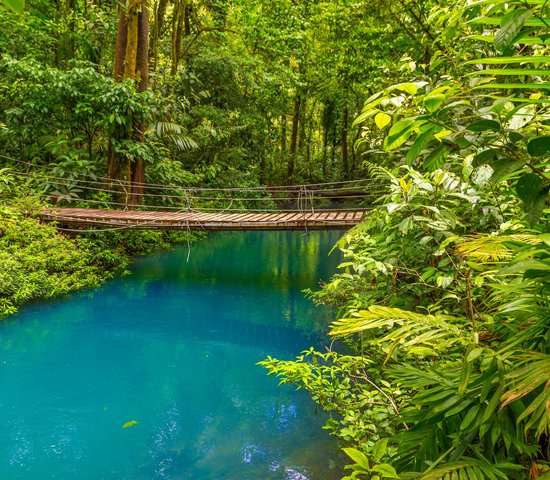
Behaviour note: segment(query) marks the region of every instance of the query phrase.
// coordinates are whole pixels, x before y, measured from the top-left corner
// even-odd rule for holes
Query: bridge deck
[[[323,229],[347,229],[357,224],[363,216],[364,211],[342,211],[258,213],[222,213],[139,211],[129,210],[125,211],[78,208],[52,208],[41,212],[41,218],[45,221],[54,221],[65,227],[88,227],[92,226],[109,227],[120,227],[127,226],[132,228],[153,229],[184,229],[212,231],[217,230],[284,230]]]

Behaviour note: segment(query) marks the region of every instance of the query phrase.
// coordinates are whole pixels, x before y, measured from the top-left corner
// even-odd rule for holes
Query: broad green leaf
[[[469,362],[473,362],[476,359],[483,353],[484,349],[482,348],[474,348],[467,356],[466,360]]]
[[[461,371],[460,382],[459,380],[458,391],[459,395],[463,396],[468,386],[472,369],[472,363],[466,359],[463,363]]]
[[[373,448],[372,453],[374,459],[377,463],[383,457],[386,452],[389,439],[389,438],[385,437],[376,442],[376,443]]]
[[[380,111],[377,109],[371,109],[373,110],[369,110],[365,111],[358,116],[353,123],[353,126],[355,126],[361,123],[362,123],[369,118],[377,114]]]
[[[522,27],[526,24],[527,20],[532,16],[532,12],[529,10],[519,10],[513,10],[504,17],[501,22],[501,28],[496,32],[494,42],[495,46],[498,50],[503,51],[510,46],[521,31]]]
[[[550,136],[539,136],[541,137],[532,138],[527,145],[527,149],[529,154],[534,157],[542,157],[546,155],[550,152]]]
[[[384,464],[378,464],[373,467],[373,470],[377,472],[382,474],[384,478],[399,478],[395,469],[391,465],[382,463]]]
[[[539,76],[550,76],[550,70],[546,69],[524,69],[518,68],[512,69],[503,68],[499,69],[488,69],[471,72],[467,75],[473,76],[478,75],[509,76],[522,76],[526,75]]]
[[[492,17],[484,16],[469,21],[468,24],[487,25],[500,26],[502,22],[505,17]],[[540,27],[544,27],[550,22],[550,18],[531,18],[524,21],[524,26]]]
[[[379,112],[375,117],[374,119],[375,123],[380,130],[381,130],[387,126],[391,121],[391,116],[383,112]]]
[[[443,138],[453,133],[451,132],[453,131],[446,129],[442,129],[442,130],[434,135],[434,136],[437,140],[442,141]]]
[[[523,159],[516,160],[509,158],[501,158],[491,163],[491,166],[494,172],[491,178],[491,182],[495,184],[513,177],[517,176],[517,173],[524,169],[525,163]]]
[[[532,225],[536,225],[544,210],[550,186],[546,183],[537,175],[532,172],[521,177],[516,184],[516,192],[518,196],[524,203],[523,207],[527,215],[526,214],[527,221]]]
[[[441,144],[430,153],[424,160],[423,164],[426,169],[431,172],[436,170],[440,168],[444,165],[446,159],[450,151],[446,145]]]
[[[519,179],[516,185],[516,193],[520,199],[527,203],[539,192],[542,187],[544,183],[542,179],[537,175],[533,173],[528,173]]]
[[[417,93],[418,89],[417,85],[413,83],[403,83],[401,84],[395,85],[395,88],[401,91],[403,91],[412,95],[414,95]]]
[[[414,142],[408,151],[406,155],[407,162],[410,164],[419,156],[422,150],[434,137],[434,132],[440,127],[433,125],[426,131],[417,136]]]
[[[368,470],[370,470],[370,465],[368,459],[365,454],[356,449],[352,448],[343,448],[342,450],[357,464],[364,468]]]
[[[534,36],[527,36],[518,38],[514,39],[514,44],[525,45],[543,45],[550,44],[550,38],[545,38]],[[472,35],[467,37],[470,39],[481,41],[489,43],[494,43],[494,35],[490,34],[488,35]]]
[[[5,4],[6,5],[12,10],[17,13],[21,13],[23,10],[25,6],[25,0],[3,0]]]
[[[500,130],[501,126],[499,122],[495,120],[487,119],[484,119],[473,122],[466,127],[467,130],[475,132],[492,131],[497,132]]]
[[[424,98],[423,103],[427,110],[431,113],[435,112],[445,100],[446,96],[443,94],[433,94],[435,95],[430,95]]]
[[[474,406],[470,408],[464,417],[460,426],[460,430],[465,431],[470,427],[477,416],[480,410],[480,408],[478,405],[474,405]]]
[[[550,83],[487,83],[489,84],[478,85],[472,88],[475,90],[484,89],[523,89],[528,90],[537,89],[550,90]]]
[[[500,56],[498,57],[493,57],[481,58],[473,60],[470,60],[464,63],[465,65],[486,64],[490,65],[495,64],[503,64],[526,63],[532,64],[535,63],[550,63],[550,56]]]
[[[404,119],[399,121],[392,126],[387,136],[384,141],[384,150],[389,151],[394,150],[406,142],[412,133],[414,128],[417,123],[416,119],[412,118]]]

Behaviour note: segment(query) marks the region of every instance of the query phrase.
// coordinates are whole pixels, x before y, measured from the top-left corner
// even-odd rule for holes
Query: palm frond
[[[455,251],[461,255],[477,261],[490,262],[508,259],[512,257],[513,251],[507,244],[512,242],[533,245],[542,244],[542,240],[535,235],[529,234],[512,234],[508,235],[486,235],[471,237],[463,237],[458,241],[460,242]]]
[[[449,316],[437,315],[428,315],[385,306],[372,306],[365,310],[361,310],[353,314],[353,318],[346,318],[337,320],[331,324],[330,336],[343,337],[371,330],[383,329],[390,332],[378,338],[371,343],[389,346],[389,355],[399,346],[406,349],[409,353],[421,355],[435,355],[439,351],[445,350],[454,345],[469,345],[473,340],[467,332],[456,325],[459,320]]]
[[[198,147],[198,144],[190,137],[184,134],[185,130],[181,125],[171,122],[160,121],[150,125],[149,130],[153,131],[159,138],[166,140],[171,141],[176,148],[182,151],[194,149]]]
[[[446,463],[441,466],[411,478],[418,480],[441,480],[460,479],[491,480],[508,479],[507,470],[518,470],[522,469],[519,465],[507,463],[492,464],[485,460],[467,457],[463,457],[456,461]]]
[[[506,377],[508,389],[501,397],[502,404],[501,409],[505,408],[509,404],[526,396],[539,391],[531,402],[519,416],[517,420],[519,422],[526,420],[525,430],[535,429],[536,435],[548,434],[550,431],[550,355],[536,352],[533,352],[526,357],[522,367],[509,373]]]

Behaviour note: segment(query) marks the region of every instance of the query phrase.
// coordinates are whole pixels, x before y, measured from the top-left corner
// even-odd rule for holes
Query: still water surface
[[[314,288],[333,273],[339,258],[326,255],[340,234],[333,232],[314,232],[306,237],[300,232],[217,233],[193,246],[188,264],[186,246],[136,260],[130,277],[114,280],[100,289],[26,307],[19,314],[0,324],[0,480],[154,480],[158,479],[221,480],[326,480],[340,478],[335,463],[335,443],[321,427],[324,422],[306,393],[282,386],[255,363],[269,355],[291,359],[301,350],[324,341],[322,335],[310,333],[326,324],[331,314],[315,307],[301,293],[302,288]],[[123,429],[126,422],[137,423]]]

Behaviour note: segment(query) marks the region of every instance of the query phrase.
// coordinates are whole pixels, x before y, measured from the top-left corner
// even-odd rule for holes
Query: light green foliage
[[[17,186],[11,185],[16,197],[11,196],[9,201],[0,201],[0,317],[14,313],[20,305],[32,300],[56,297],[79,289],[95,287],[118,271],[123,270],[127,264],[127,258],[109,250],[105,250],[85,239],[70,239],[59,234],[54,226],[42,225],[34,216],[41,206],[40,201],[29,194],[28,190],[20,190]]]
[[[145,254],[173,244],[201,238],[202,234],[191,234],[184,232],[138,231],[109,231],[70,237],[59,233],[54,226],[41,224],[36,216],[44,204],[27,186],[18,181],[4,168],[0,173],[0,317],[15,313],[18,307],[30,301],[61,296],[76,290],[96,287],[115,274],[124,273],[129,262],[129,255]]]
[[[21,13],[25,5],[25,4],[24,0],[3,0],[3,3],[15,12],[20,13]]]

